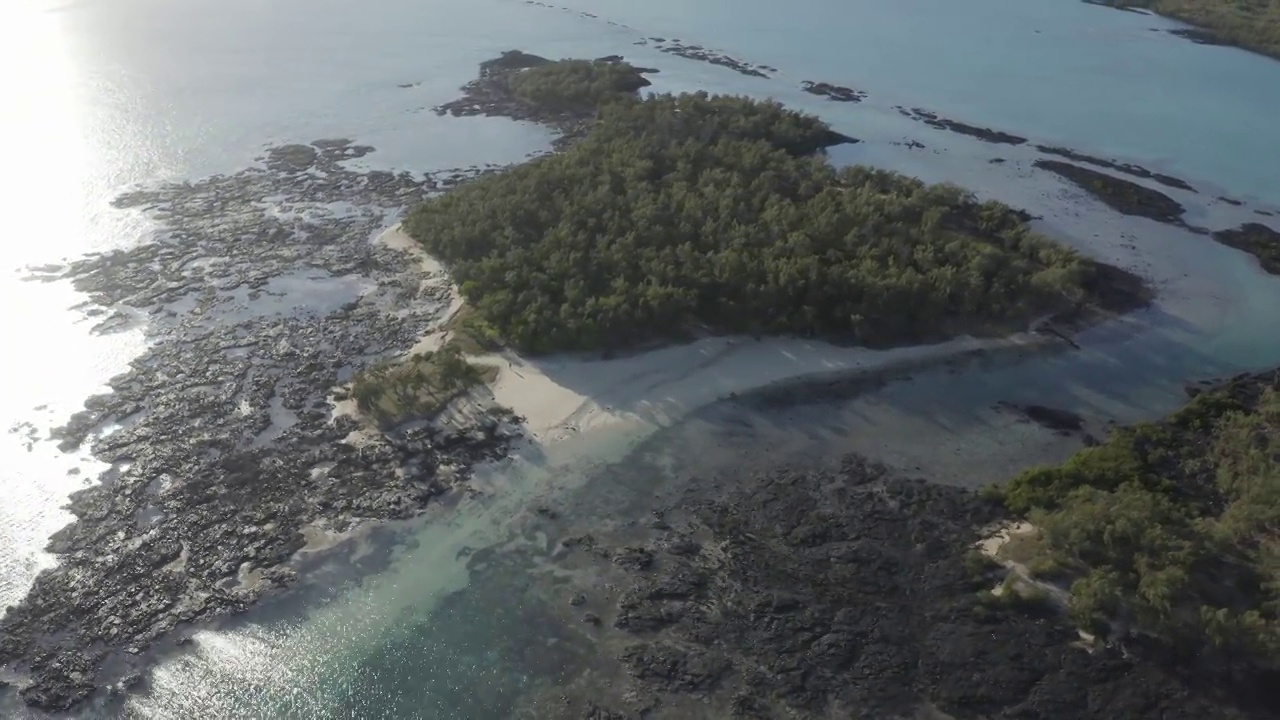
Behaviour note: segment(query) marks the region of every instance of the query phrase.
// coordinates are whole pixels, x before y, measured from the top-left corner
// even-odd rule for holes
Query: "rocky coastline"
[[[1242,708],[1231,698],[1149,658],[1138,659],[1119,647],[1085,641],[1049,602],[1033,597],[993,595],[1005,570],[972,548],[1004,518],[1001,509],[968,491],[894,476],[861,458],[851,457],[834,469],[799,469],[728,478],[690,478],[656,505],[646,521],[563,523],[554,515],[537,519],[540,530],[557,539],[537,585],[545,603],[595,646],[599,655],[571,680],[525,699],[519,718],[768,718],[789,716],[881,718],[1143,718],[1186,719],[1274,717],[1267,709]],[[557,517],[584,517],[571,511]]]
[[[344,163],[374,151],[343,139],[270,148],[257,165],[235,174],[125,193],[116,205],[143,209],[162,226],[152,241],[41,271],[43,280],[68,279],[97,305],[110,310],[97,331],[108,332],[146,322],[148,349],[54,436],[65,450],[84,445],[112,467],[101,480],[72,495],[70,510],[77,518],[48,544],[60,563],[39,576],[27,596],[0,621],[0,664],[19,679],[14,688],[27,704],[45,710],[65,710],[104,690],[135,685],[157,652],[182,642],[190,630],[239,611],[295,582],[292,559],[311,539],[342,536],[361,521],[412,517],[443,495],[464,486],[474,464],[502,455],[519,434],[518,420],[479,398],[468,399],[473,411],[382,433],[334,407],[334,389],[372,361],[408,350],[445,312],[448,302],[403,252],[369,242],[405,205],[492,168],[462,168],[428,176],[351,169]]]

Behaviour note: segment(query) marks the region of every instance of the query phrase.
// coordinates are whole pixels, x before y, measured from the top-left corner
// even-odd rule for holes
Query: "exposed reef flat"
[[[537,526],[557,540],[536,587],[548,606],[559,608],[564,624],[594,641],[600,656],[573,680],[527,699],[521,717],[632,718],[772,718],[776,717],[1097,719],[1172,720],[1269,717],[1236,709],[1231,701],[1150,662],[1136,660],[1117,647],[1085,642],[1048,599],[1032,594],[993,594],[1005,571],[971,548],[1003,516],[999,508],[963,490],[889,476],[882,469],[852,457],[836,470],[690,479],[641,522],[541,520]],[[585,518],[575,510],[561,516]]]
[[[60,563],[39,576],[26,598],[0,621],[0,664],[15,673],[25,702],[50,711],[76,705],[100,687],[135,682],[157,641],[163,647],[182,640],[184,627],[239,611],[295,579],[289,561],[311,531],[341,531],[363,519],[407,518],[467,478],[472,464],[502,454],[515,432],[498,409],[478,405],[473,422],[440,422],[378,434],[352,417],[333,414],[330,393],[354,371],[386,355],[404,352],[441,319],[447,304],[402,252],[368,241],[401,207],[484,169],[461,169],[430,176],[348,169],[343,162],[373,151],[342,139],[271,148],[258,165],[237,173],[124,194],[116,205],[147,209],[162,226],[154,241],[74,262],[59,274],[112,312],[99,329],[131,327],[145,317],[149,348],[54,436],[67,448],[84,445],[113,467],[101,481],[73,495],[70,508],[77,519],[53,538],[49,547]]]

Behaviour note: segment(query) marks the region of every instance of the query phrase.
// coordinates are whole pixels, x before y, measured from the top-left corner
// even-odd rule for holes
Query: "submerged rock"
[[[936,113],[920,108],[905,108],[898,105],[896,108],[901,115],[923,123],[932,127],[976,138],[983,141],[996,144],[1020,145],[1028,142],[1026,138],[1005,132],[972,125],[942,117]]]
[[[1114,210],[1123,214],[1144,217],[1166,223],[1183,225],[1182,218],[1185,208],[1178,202],[1158,191],[1118,177],[1070,163],[1060,161],[1040,159],[1033,164],[1037,167],[1052,172],[1070,181]]]
[[[1189,191],[1196,192],[1194,188],[1186,182],[1178,178],[1164,174],[1153,172],[1135,164],[1127,163],[1121,163],[1088,155],[1066,148],[1054,146],[1036,145],[1038,151],[1121,172],[1137,177],[1154,180],[1166,186]],[[1233,204],[1239,205],[1239,202],[1227,200]]]

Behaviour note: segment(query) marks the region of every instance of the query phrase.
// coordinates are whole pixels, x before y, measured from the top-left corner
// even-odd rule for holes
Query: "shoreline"
[[[1140,5],[1136,6],[1110,0],[1081,0],[1087,4],[1155,17],[1181,24],[1182,28],[1163,29],[1159,30],[1173,36],[1188,40],[1196,44],[1232,48],[1275,61],[1280,62],[1280,51],[1263,45],[1233,38],[1230,34],[1202,22],[1197,21],[1189,15],[1182,15],[1164,12]]]
[[[718,336],[652,349],[612,359],[594,359],[563,355],[527,358],[509,350],[467,357],[474,363],[498,367],[498,377],[471,392],[491,394],[492,400],[521,417],[528,437],[544,445],[594,430],[636,424],[662,428],[700,409],[722,401],[824,385],[879,374],[907,373],[955,360],[1002,351],[1025,351],[1066,346],[1062,338],[1029,330],[999,337],[960,336],[944,342],[879,349],[838,346],[818,340],[778,337]],[[416,244],[397,223],[376,236],[374,242],[408,252],[424,267],[439,268],[439,263]],[[423,281],[437,283],[436,291],[449,293],[451,315],[462,302],[453,282],[443,272]],[[438,347],[447,340],[450,330],[442,324],[420,337],[413,349]]]
[[[1020,333],[1014,338],[960,338],[946,343],[881,350],[841,348],[817,341],[786,339],[711,338],[608,361],[561,357],[527,359],[501,354],[479,358],[499,365],[499,378],[488,388],[494,399],[527,417],[531,435],[541,443],[555,443],[590,431],[624,427],[638,423],[664,428],[701,407],[742,395],[826,382],[835,377],[844,378],[879,372],[902,372],[903,362],[913,369],[973,353],[993,352],[1001,349],[1048,346],[1058,341]],[[447,331],[429,330],[412,347],[427,350],[443,341]],[[412,252],[417,245],[405,246],[405,238],[387,237],[388,229],[373,237],[393,249]],[[440,266],[423,253],[418,270],[443,277]],[[453,316],[461,302],[453,292],[437,326]],[[1103,240],[1090,248],[1114,251],[1119,242]],[[441,290],[421,277],[417,292]],[[1162,291],[1155,302],[1166,299]],[[1116,324],[1106,323],[1108,333]]]

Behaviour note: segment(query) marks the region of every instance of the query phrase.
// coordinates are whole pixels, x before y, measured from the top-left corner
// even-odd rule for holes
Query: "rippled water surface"
[[[856,137],[887,139],[916,131],[889,109],[898,103],[1171,172],[1205,191],[1274,206],[1280,204],[1280,64],[1227,48],[1203,47],[1151,29],[1173,27],[1164,20],[1061,0],[797,0],[785,4],[759,0],[559,0],[564,10],[505,0],[9,0],[0,7],[0,127],[7,142],[0,196],[8,233],[0,248],[4,389],[0,404],[0,436],[0,607],[16,601],[49,558],[40,551],[50,533],[69,519],[59,508],[67,493],[94,479],[101,468],[85,457],[62,455],[41,439],[141,351],[141,329],[95,335],[93,311],[64,284],[27,282],[28,269],[143,240],[155,229],[143,215],[111,209],[109,200],[129,187],[241,170],[269,144],[345,136],[377,148],[364,165],[419,171],[518,160],[550,139],[544,130],[503,120],[438,118],[428,108],[453,97],[481,61],[513,47],[555,57],[625,54],[662,69],[658,89],[698,88],[769,95],[816,112]],[[493,500],[370,544],[378,570],[348,591],[342,580],[305,612],[282,607],[239,629],[201,634],[194,650],[157,671],[152,695],[130,709],[146,717],[503,717],[505,704],[530,681],[519,667],[572,668],[581,651],[537,631],[536,609],[486,586],[451,595],[469,582],[459,551],[502,539],[504,520],[531,496],[582,482],[587,468],[622,457],[643,428],[631,436],[596,438],[552,456],[549,469],[518,464],[492,473]],[[903,389],[891,397],[907,406],[977,407],[1014,389],[1053,387],[1054,399],[1122,417],[1148,416],[1177,400],[1168,391],[1186,378],[1280,361],[1274,313],[1280,294],[1246,259],[1200,240],[1171,239],[1166,252],[1222,289],[1221,300],[1188,321],[1158,323],[1161,331],[1102,355],[973,371],[976,381],[950,392],[948,380]],[[879,161],[1017,196],[1018,187],[998,185],[959,148],[945,162],[925,155],[909,160],[870,143],[842,150],[841,159]],[[750,78],[634,45],[644,37],[678,38],[781,70],[773,80]],[[873,95],[865,107],[825,103],[797,90],[805,78],[855,86]],[[302,276],[278,279],[281,288],[307,282]],[[948,421],[962,428],[965,414],[958,411]],[[343,298],[359,287],[329,288]]]

